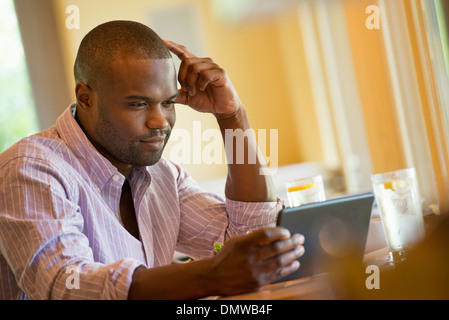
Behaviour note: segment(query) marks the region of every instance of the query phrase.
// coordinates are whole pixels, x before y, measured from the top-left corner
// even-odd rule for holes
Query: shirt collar
[[[59,117],[56,123],[56,129],[69,148],[79,160],[81,164],[97,188],[102,189],[107,182],[115,175],[123,176],[118,172],[117,168],[112,165],[110,161],[100,154],[87,137],[75,119],[76,109],[76,104],[74,103]]]

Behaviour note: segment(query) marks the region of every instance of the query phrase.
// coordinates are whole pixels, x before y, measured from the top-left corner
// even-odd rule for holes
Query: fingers
[[[185,58],[191,58],[196,56],[194,55],[188,51],[186,47],[182,45],[180,45],[171,41],[165,40],[163,40],[163,41],[169,50],[174,54],[181,60],[182,60]]]
[[[187,58],[182,61],[179,69],[178,78],[182,90],[192,96],[196,95],[198,90],[203,91],[211,84],[216,87],[223,86],[226,82],[226,72],[216,64],[209,58]]]
[[[222,69],[209,58],[189,58],[182,61],[179,71],[178,80],[183,90],[193,96],[197,93],[197,90],[204,91],[209,84],[219,85],[218,82],[223,79],[224,81],[225,73],[223,69]]]
[[[262,271],[263,276],[264,275],[268,282],[271,282],[279,279],[295,271],[300,267],[300,263],[297,259],[301,257],[304,253],[304,247],[300,245],[290,250],[277,255],[271,257],[262,261],[261,265]]]
[[[260,248],[259,252],[259,256],[260,260],[264,260],[269,259],[283,253],[294,251],[296,250],[295,254],[301,254],[305,251],[302,245],[304,242],[304,237],[299,234],[294,234],[291,238],[283,240],[279,240],[264,246]]]
[[[190,52],[183,46],[170,41],[163,40],[164,42],[171,52],[175,54],[181,61],[181,63],[178,74],[178,79],[182,90],[192,96],[196,96],[197,90],[204,91],[208,85],[212,83],[217,87],[226,83],[226,72],[209,58],[199,58]]]
[[[269,283],[280,279],[288,275],[293,272],[294,272],[300,268],[300,264],[298,260],[294,260],[292,263],[284,267],[278,268],[277,270],[268,280]]]
[[[258,230],[249,235],[247,242],[255,246],[252,253],[255,254],[262,282],[271,282],[279,279],[297,270],[300,264],[297,260],[299,258],[305,253],[303,245],[305,237],[299,234],[290,235],[289,231],[283,228],[275,227],[277,228],[269,228]]]

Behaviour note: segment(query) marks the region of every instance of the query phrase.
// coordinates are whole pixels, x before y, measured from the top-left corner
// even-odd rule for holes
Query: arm
[[[123,299],[127,297],[128,289],[132,279],[133,272],[141,263],[135,260],[126,258],[110,264],[103,264],[95,262],[88,238],[82,233],[85,228],[84,221],[80,209],[74,200],[77,196],[77,184],[62,174],[67,168],[60,162],[49,162],[45,153],[41,159],[20,157],[0,168],[0,299],[18,299],[22,294],[31,299]],[[35,145],[22,145],[23,149],[40,149]]]
[[[297,260],[304,252],[302,245],[304,238],[300,235],[291,236],[287,229],[273,227],[260,229],[248,234],[232,237],[218,254],[210,258],[186,264],[175,264],[153,269],[139,268],[135,271],[129,293],[129,299],[191,299],[214,295],[230,295],[251,291],[265,284],[275,281],[296,270],[299,266]],[[246,112],[225,72],[208,58],[197,58],[182,46],[166,41],[168,48],[182,60],[178,78],[182,87],[176,102],[187,105],[198,111],[211,113],[216,117],[226,144],[226,130],[248,130],[250,126]],[[232,200],[250,202],[262,202],[277,201],[269,176],[260,175],[260,169],[265,163],[258,152],[255,163],[236,164],[234,160],[229,166],[226,188],[226,196]],[[257,145],[253,135],[243,141],[247,159],[249,150]],[[235,153],[236,144],[230,147],[225,145],[227,155]]]
[[[227,197],[232,200],[250,202],[261,202],[276,201],[277,197],[270,176],[260,174],[261,168],[265,166],[265,162],[257,147],[257,143],[253,134],[245,134],[246,139],[226,139],[226,131],[240,134],[237,132],[248,133],[251,128],[246,112],[234,88],[225,71],[208,58],[198,58],[188,51],[185,47],[165,40],[168,48],[181,59],[181,64],[178,77],[181,86],[181,90],[176,102],[187,105],[198,111],[211,113],[216,117],[224,140],[228,163],[228,173],[225,192]],[[243,149],[245,154],[243,163],[239,163],[236,158],[237,148]],[[247,161],[254,155],[256,161]]]
[[[217,117],[219,126],[225,141],[225,151],[230,163],[228,163],[228,173],[226,182],[225,193],[227,197],[232,200],[248,202],[261,202],[276,201],[277,197],[272,180],[270,175],[261,174],[261,169],[266,166],[265,161],[258,149],[256,139],[252,133],[249,121],[246,111],[242,106],[234,115],[228,118],[223,118]],[[249,132],[245,139],[228,139],[226,132],[234,132],[237,136],[242,132]],[[243,148],[245,154],[243,163],[238,162],[237,156],[239,148]],[[249,161],[251,151],[255,153],[255,162]]]

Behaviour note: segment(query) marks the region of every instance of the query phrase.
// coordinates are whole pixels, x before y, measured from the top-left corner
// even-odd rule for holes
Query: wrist
[[[201,273],[198,278],[201,285],[199,286],[203,288],[207,296],[216,296],[221,295],[221,287],[219,283],[219,278],[215,266],[216,257],[211,257],[197,262],[202,265],[200,269]]]
[[[224,108],[222,109],[227,109],[234,110],[228,113],[218,113],[214,114],[214,115],[218,121],[223,120],[231,119],[237,116],[243,111],[244,111],[244,107],[242,103],[238,100],[238,101],[232,103],[230,107],[228,108]]]
[[[232,113],[231,114],[227,114],[215,115],[218,125],[223,129],[235,129],[240,128],[245,130],[246,129],[250,127],[249,122],[247,114],[245,108],[242,106]]]
[[[213,262],[213,258],[182,264],[171,264],[166,266],[151,268],[139,267],[134,272],[131,285],[129,289],[128,299],[195,299],[218,295],[221,287],[217,282],[217,278],[214,272]]]

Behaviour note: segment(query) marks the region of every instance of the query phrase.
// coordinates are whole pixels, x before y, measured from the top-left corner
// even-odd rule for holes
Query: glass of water
[[[390,262],[394,264],[405,260],[407,249],[424,238],[424,227],[421,202],[419,188],[414,167],[396,171],[372,175],[371,178],[376,199],[390,254]]]
[[[288,200],[290,207],[294,207],[310,203],[320,202],[325,200],[325,193],[323,181],[321,174],[313,177],[294,180],[286,183],[287,194]]]

